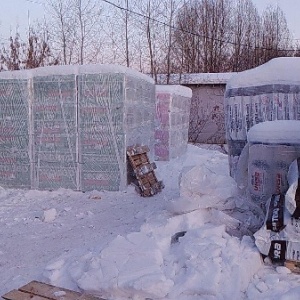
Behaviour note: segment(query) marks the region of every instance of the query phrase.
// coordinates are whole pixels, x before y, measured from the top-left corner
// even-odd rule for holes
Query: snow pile
[[[235,207],[234,196],[237,195],[238,191],[236,184],[233,178],[228,175],[218,174],[213,171],[204,165],[197,166],[188,171],[182,179],[180,186],[180,192],[181,198],[175,201],[173,208],[174,212],[186,212],[201,208],[206,208],[227,209]]]
[[[164,182],[165,188],[161,193],[149,198],[140,197],[130,185],[124,192],[101,192],[93,191],[84,193],[63,189],[51,192],[31,190],[0,189],[0,224],[1,228],[0,243],[0,263],[2,271],[0,275],[0,295],[24,285],[33,279],[75,290],[90,292],[103,298],[120,300],[125,299],[216,300],[247,299],[251,300],[296,299],[299,294],[300,276],[289,272],[287,268],[270,266],[263,264],[254,242],[245,229],[255,218],[247,200],[236,193],[234,185],[229,188],[227,156],[215,150],[209,150],[188,145],[187,154],[170,162],[157,162],[157,174]],[[192,174],[199,174],[198,184],[202,185],[203,189],[187,186],[188,180]],[[184,202],[189,206],[194,202],[190,199],[200,200],[201,208],[185,209]],[[43,222],[46,211],[52,222]],[[227,209],[226,206],[230,198],[230,205],[236,204],[235,208]],[[184,190],[191,192],[191,198],[183,196]],[[204,205],[204,198],[212,204]],[[222,197],[222,187],[226,191]],[[181,210],[177,202],[182,204]],[[174,215],[174,207],[178,208]],[[213,184],[217,179],[218,185]]]
[[[64,255],[49,264],[45,269],[44,276],[54,285],[67,285],[71,288],[80,290],[107,298],[120,299],[199,299],[199,297],[209,297],[217,299],[241,298],[254,274],[262,267],[260,255],[250,237],[237,238],[228,234],[229,230],[241,226],[239,221],[225,214],[221,210],[235,207],[235,198],[238,192],[235,182],[229,175],[222,174],[223,170],[217,171],[217,165],[212,163],[211,170],[203,164],[193,167],[182,175],[180,186],[180,197],[172,201],[169,206],[178,214],[165,219],[153,217],[141,227],[140,231],[130,233],[125,236],[118,236],[104,248],[80,253],[74,260],[74,253]]]
[[[242,294],[246,289],[251,278],[261,267],[261,261],[260,256],[251,239],[247,237],[240,240],[227,234],[224,225],[217,226],[209,221],[213,215],[206,211],[196,211],[190,213],[173,217],[167,220],[156,223],[143,225],[140,231],[131,233],[124,237],[119,235],[105,248],[100,251],[92,251],[81,255],[74,260],[74,256],[64,256],[47,266],[44,274],[52,284],[62,285],[61,278],[68,278],[69,284],[73,283],[72,288],[80,289],[93,294],[114,299],[143,299],[147,298],[162,299],[199,299],[199,297],[211,297],[211,299],[240,299]]]
[[[276,299],[285,300],[295,300],[299,299],[300,290],[299,286],[300,282],[298,276],[300,275],[293,275],[287,268],[283,267],[279,267],[275,268],[271,266],[267,267],[262,269],[255,275],[253,280],[250,283],[246,293],[247,299],[260,300],[272,300]]]

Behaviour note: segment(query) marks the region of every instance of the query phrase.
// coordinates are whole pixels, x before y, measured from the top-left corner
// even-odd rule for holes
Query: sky
[[[8,37],[11,30],[14,32],[18,23],[21,28],[27,28],[30,19],[32,23],[36,18],[42,18],[44,14],[44,8],[43,4],[47,1],[43,0],[0,0],[3,4],[0,11],[0,37],[4,38]],[[290,29],[295,39],[300,39],[300,20],[299,16],[300,2],[299,0],[252,0],[260,12],[265,9],[268,5],[278,5],[283,11],[285,15]]]
[[[300,1],[298,0],[252,0],[260,12],[262,11],[270,5],[277,6],[277,5],[281,8],[285,15],[290,30],[291,30],[294,39],[300,39],[300,21],[299,17]]]

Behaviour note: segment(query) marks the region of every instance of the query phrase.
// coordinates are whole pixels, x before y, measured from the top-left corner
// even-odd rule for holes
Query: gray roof
[[[170,77],[169,84],[181,84],[185,85],[208,84],[226,84],[232,76],[236,74],[237,73],[186,73],[184,74],[171,74]],[[158,84],[166,84],[167,82],[167,75],[165,74],[159,74],[157,75],[158,79]]]

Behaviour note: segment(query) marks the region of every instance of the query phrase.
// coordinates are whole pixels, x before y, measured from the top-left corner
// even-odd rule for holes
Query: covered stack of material
[[[6,180],[4,174],[0,177],[0,185],[11,187],[29,187],[39,189],[56,189],[60,187],[86,191],[95,189],[100,190],[121,190],[125,188],[127,180],[126,147],[138,144],[144,144],[153,147],[154,142],[155,86],[153,80],[149,77],[135,71],[120,66],[102,65],[89,65],[87,66],[60,66],[40,68],[28,71],[10,72],[0,73],[0,79],[3,83],[3,95],[0,99],[3,111],[9,113],[0,115],[1,128],[0,135],[0,141],[4,140],[6,136],[15,137],[5,131],[5,120],[10,117],[14,134],[23,138],[16,139],[18,146],[11,142],[7,148],[7,153],[1,153],[3,161],[11,161],[12,156],[7,156],[15,148],[19,149],[15,159],[22,162],[27,168],[27,174],[21,178],[23,182],[27,178],[26,184],[18,180]],[[21,113],[16,117],[10,112],[11,107],[17,105]],[[11,94],[6,83],[8,79],[14,86]],[[10,168],[17,168],[14,163],[8,163]],[[19,175],[16,170],[12,177]]]
[[[264,226],[254,234],[256,244],[261,253],[271,259],[273,263],[283,264],[288,262],[288,266],[300,273],[299,263],[300,265],[300,213],[300,198],[299,173],[300,159],[296,159],[291,165],[289,171],[289,188],[286,194],[277,194],[272,195],[268,202],[268,208]]]
[[[239,73],[231,78],[226,85],[225,100],[225,118],[226,140],[228,144],[230,171],[231,176],[235,177],[237,163],[242,150],[246,143],[248,130],[254,125],[263,121],[280,120],[300,120],[300,58],[293,57],[276,58],[259,67]]]
[[[151,150],[151,154],[153,157],[154,131],[155,105],[155,87],[151,78],[142,74],[126,68],[117,67],[115,70],[108,68],[101,72],[95,68],[93,75],[88,65],[80,69],[80,75],[78,76],[79,116],[79,157],[81,181],[81,190],[87,190],[96,189],[100,186],[108,190],[115,190],[122,189],[127,185],[126,147],[138,144],[143,145],[148,145]]]
[[[253,202],[261,207],[265,212],[265,206],[268,198],[273,194],[277,194],[286,193],[289,187],[287,178],[289,167],[294,160],[300,156],[300,121],[292,120],[279,120],[277,121],[271,121],[263,122],[254,126],[249,130],[247,138],[249,145],[249,152],[247,177],[247,189]],[[241,167],[239,162],[237,174],[239,174]],[[240,161],[245,158],[241,154]]]
[[[0,82],[0,184],[3,186],[8,186],[26,188],[31,188],[31,151],[29,130],[31,125],[29,121],[29,105],[28,101],[29,95],[27,74],[25,73],[15,72],[16,77],[8,76],[13,74],[7,72],[1,73]]]
[[[77,91],[76,87],[75,74],[58,75],[60,70],[56,68],[51,70],[56,70],[54,74],[44,75],[39,76],[39,69],[35,71],[34,76],[30,79],[31,83],[31,96],[28,101],[32,111],[31,119],[33,127],[29,134],[32,135],[32,156],[33,168],[32,187],[39,189],[55,189],[62,187],[77,190],[79,186],[77,175],[78,162],[77,133]]]
[[[155,144],[154,148],[155,160],[162,161],[166,161],[180,156],[186,152],[188,140],[188,132],[189,124],[190,108],[192,93],[191,89],[183,86],[175,85],[170,86],[166,85],[156,85],[156,117],[157,115],[155,134]]]

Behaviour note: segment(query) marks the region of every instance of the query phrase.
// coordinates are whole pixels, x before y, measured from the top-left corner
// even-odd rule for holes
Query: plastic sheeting
[[[300,82],[299,78],[300,68],[300,58],[278,58],[272,60],[265,64],[254,69],[242,72],[236,75],[227,83],[225,95],[225,122],[226,136],[229,152],[230,175],[235,177],[237,163],[242,150],[246,143],[248,130],[254,125],[265,121],[280,120],[300,120]]]
[[[29,115],[27,80],[25,79],[16,80],[12,79],[0,79],[0,153],[0,172],[1,184],[5,186],[17,186],[27,188],[31,187],[31,170],[30,149],[29,145],[30,141],[29,130],[30,123],[29,125],[28,113]]]
[[[299,137],[300,127],[300,121],[290,120],[277,120],[279,121],[264,122],[256,125],[251,128],[248,133],[249,150],[248,171],[248,187],[247,189],[253,201],[265,210],[266,201],[273,194],[277,194],[286,193],[289,187],[288,180],[288,173],[291,163],[298,157],[300,157],[300,141]]]
[[[154,148],[155,160],[160,161],[166,161],[180,156],[186,152],[188,140],[189,118],[192,93],[191,89],[181,86],[170,86],[158,85],[156,88],[156,116],[155,143]]]
[[[39,68],[31,71],[5,72],[0,74],[0,103],[1,107],[0,122],[1,159],[0,185],[8,187],[19,187],[52,190],[60,187],[86,191],[95,189],[102,190],[123,190],[127,183],[126,147],[138,143],[153,146],[154,136],[155,96],[155,86],[153,80],[149,77],[124,67],[103,65],[92,65],[90,66],[66,66]]]

